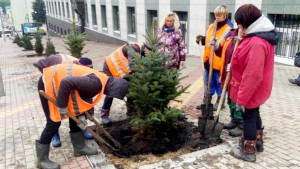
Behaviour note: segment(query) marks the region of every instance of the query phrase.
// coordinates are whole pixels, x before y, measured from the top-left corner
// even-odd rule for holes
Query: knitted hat
[[[90,67],[92,68],[93,66],[92,60],[86,57],[81,57],[78,61],[78,63],[85,66]]]

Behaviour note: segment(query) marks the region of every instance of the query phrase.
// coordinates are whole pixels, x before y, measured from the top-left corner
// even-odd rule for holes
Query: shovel
[[[213,119],[213,106],[211,103],[210,95],[211,87],[211,83],[213,68],[213,61],[214,51],[215,45],[211,45],[211,57],[209,73],[209,77],[208,84],[204,86],[207,99],[206,100],[206,104],[201,105],[202,116],[200,117],[198,117],[198,128],[201,134],[200,140],[201,139],[205,138],[206,135],[209,134],[207,129],[207,125],[209,125],[213,124],[214,120]],[[214,23],[213,32],[213,37],[211,38],[215,38],[216,34],[217,25],[217,21],[215,19]],[[204,61],[203,64],[203,76],[204,84],[206,84],[205,80],[204,69]],[[202,60],[203,62],[203,59]]]
[[[206,127],[211,129],[211,131],[209,133],[211,137],[216,138],[220,138],[220,136],[222,132],[224,125],[221,123],[219,123],[219,118],[221,110],[222,105],[224,100],[225,95],[230,76],[230,71],[229,71],[226,76],[224,84],[222,91],[221,97],[219,102],[216,114],[213,125],[211,125]],[[231,63],[232,58],[235,52],[242,34],[242,29],[239,29],[238,32],[238,38],[236,40],[234,48],[231,59],[229,63]]]
[[[85,126],[85,130],[86,130],[93,135],[95,139],[99,141],[99,142],[103,144],[110,149],[114,151],[120,151],[121,148],[122,148],[120,143],[113,139],[105,129],[98,123],[97,127],[99,127],[99,128],[113,143],[120,148],[120,149],[117,149],[112,146],[105,141],[105,140],[95,133],[92,129],[87,126]],[[77,123],[78,126],[84,127],[84,124],[76,117],[72,114],[68,112],[68,116]],[[44,97],[51,102],[56,105],[56,101],[52,98],[46,93],[42,90],[40,90],[39,93]],[[92,122],[97,121],[93,118],[91,118],[91,116],[87,111],[86,113],[89,119],[93,119],[94,121]]]

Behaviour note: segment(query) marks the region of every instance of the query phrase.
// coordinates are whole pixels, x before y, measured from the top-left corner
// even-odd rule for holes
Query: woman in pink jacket
[[[274,64],[274,46],[278,43],[279,37],[278,32],[276,31],[274,26],[268,18],[266,18],[258,8],[251,4],[245,4],[238,9],[235,14],[235,20],[239,28],[242,28],[244,32],[242,39],[231,61],[231,78],[229,84],[229,94],[231,99],[236,103],[237,108],[243,112],[242,116],[244,123],[244,131],[239,146],[232,148],[232,155],[237,158],[254,162],[256,159],[255,151],[261,152],[263,151],[262,142],[262,121],[261,121],[259,108],[270,96],[272,88]]]

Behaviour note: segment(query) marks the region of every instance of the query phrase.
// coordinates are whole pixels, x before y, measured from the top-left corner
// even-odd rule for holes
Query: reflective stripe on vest
[[[124,45],[116,50],[116,51],[112,53],[108,56],[106,57],[106,61],[105,61],[107,65],[112,76],[122,78],[128,74],[130,70],[129,64],[129,60],[126,57],[123,52],[123,48],[128,45],[126,44]],[[141,44],[133,44],[139,47],[140,52],[141,54]]]
[[[96,75],[100,80],[102,84],[102,89],[97,96],[95,100],[91,103],[89,103],[83,100],[80,96],[77,90],[73,90],[71,94],[69,96],[68,106],[68,111],[74,115],[75,116],[77,116],[89,110],[94,107],[94,105],[98,103],[103,95],[103,94],[108,77],[107,75],[96,70],[83,66],[75,64],[60,64],[58,65],[52,66],[44,69],[43,78],[45,87],[45,91],[48,95],[56,100],[55,93],[54,95],[55,91],[57,94],[60,84],[61,80],[68,76],[84,76],[92,73]],[[52,121],[57,122],[61,121],[61,119],[63,119],[58,111],[56,106],[50,102],[48,100],[49,109],[50,113],[50,117]],[[68,116],[63,117],[67,118]],[[56,71],[53,70],[56,69]]]
[[[207,34],[207,36],[205,42],[205,49],[203,57],[203,62],[205,62],[208,60],[211,65],[211,61],[210,57],[211,53],[211,49],[208,44],[209,44],[213,34],[213,24],[211,24],[208,29]],[[217,30],[216,34],[216,38],[218,41],[219,45],[223,45],[225,41],[224,39],[228,32],[230,31],[231,27],[227,24],[225,24],[225,25],[218,30]],[[218,70],[220,70],[222,65],[220,64],[222,64],[221,60],[221,56],[218,57],[214,52],[213,65],[213,69]]]

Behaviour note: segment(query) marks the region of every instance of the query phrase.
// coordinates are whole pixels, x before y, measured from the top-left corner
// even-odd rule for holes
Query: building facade
[[[32,22],[32,14],[33,10],[32,7],[32,3],[35,1],[33,0],[10,0],[12,13],[13,19],[13,24],[15,27],[16,31],[21,31],[21,24],[25,23],[26,22]]]
[[[291,44],[295,39],[299,37],[296,25],[300,25],[298,21],[300,1],[294,0],[242,0],[153,0],[75,0],[78,8],[84,16],[85,21],[85,30],[88,36],[88,40],[110,43],[122,44],[126,42],[143,42],[146,29],[150,29],[152,24],[153,18],[158,18],[159,27],[165,15],[171,11],[176,12],[179,16],[181,28],[183,32],[186,45],[186,49],[189,54],[196,55],[200,54],[199,48],[195,42],[195,37],[200,34],[205,35],[206,30],[210,23],[214,22],[214,9],[219,5],[223,4],[227,6],[229,10],[229,19],[234,21],[234,13],[242,4],[250,3],[255,5],[262,10],[265,16],[269,17],[276,26],[279,31],[281,30],[281,36],[284,38],[293,38],[280,43],[281,46],[277,48],[276,53],[283,58],[290,58],[294,56],[295,51],[299,49],[299,43]],[[47,22],[50,34],[65,36],[70,30],[70,21],[73,15],[78,24],[81,25],[78,15],[73,13],[70,0],[45,0],[47,15]],[[291,29],[287,29],[289,23],[284,20],[291,20],[296,28]],[[290,47],[285,46],[290,43]]]

